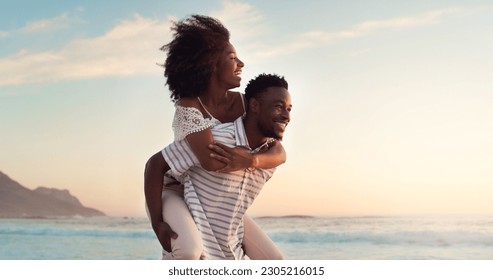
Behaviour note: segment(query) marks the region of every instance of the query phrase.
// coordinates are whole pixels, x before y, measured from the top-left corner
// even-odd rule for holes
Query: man
[[[203,249],[203,258],[210,259],[242,259],[244,255],[242,244],[244,234],[243,219],[245,212],[259,193],[264,183],[272,176],[274,169],[265,169],[243,170],[227,173],[222,173],[207,171],[200,167],[198,160],[191,150],[186,140],[180,140],[168,145],[154,160],[160,164],[152,164],[151,160],[146,167],[145,184],[146,200],[148,204],[152,224],[158,238],[165,249],[169,248],[169,236],[171,232],[169,226],[162,222],[160,197],[156,197],[156,191],[151,192],[151,188],[156,189],[159,185],[150,178],[156,178],[156,173],[162,174],[166,172],[179,180],[185,187],[184,199],[200,232]],[[276,140],[281,140],[287,125],[290,120],[291,102],[290,95],[287,89],[287,83],[283,78],[276,75],[261,74],[249,83],[245,91],[247,110],[246,118],[238,118],[235,122],[220,124],[211,129],[215,141],[225,144],[219,152],[223,155],[227,155],[228,147],[239,146],[243,147],[251,152],[260,152],[268,148],[269,144]],[[202,244],[195,245],[191,236],[191,248]],[[185,234],[194,230],[187,230],[178,234]]]

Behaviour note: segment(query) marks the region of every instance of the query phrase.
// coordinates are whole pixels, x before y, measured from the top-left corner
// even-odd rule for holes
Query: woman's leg
[[[244,215],[243,219],[244,227],[244,233],[243,246],[245,253],[250,259],[255,260],[282,260],[283,258],[282,254],[275,244],[273,242],[257,224],[248,215]]]
[[[187,206],[184,201],[182,195],[172,190],[163,190],[163,220],[168,223],[172,230],[178,235],[178,239],[171,239],[171,244],[172,252],[163,256],[163,259],[178,260],[199,260],[203,250],[202,242],[200,234]]]

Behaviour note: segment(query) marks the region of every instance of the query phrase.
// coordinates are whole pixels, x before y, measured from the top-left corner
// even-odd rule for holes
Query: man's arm
[[[164,175],[170,168],[162,156],[161,152],[158,152],[151,157],[146,163],[144,175],[144,192],[152,227],[159,241],[165,250],[169,252],[171,251],[171,238],[177,239],[177,235],[171,229],[168,224],[163,221],[162,210],[162,191],[164,180]]]

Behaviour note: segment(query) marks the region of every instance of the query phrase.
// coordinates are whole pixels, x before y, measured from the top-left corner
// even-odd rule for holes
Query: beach
[[[258,217],[254,218],[278,246],[288,260],[459,260],[493,260],[493,217],[477,216],[427,216],[393,217],[389,216],[359,217],[333,217],[286,216],[282,217]],[[158,260],[161,256],[159,245],[147,219],[143,217],[73,217],[67,218],[21,219],[0,219],[0,260]]]

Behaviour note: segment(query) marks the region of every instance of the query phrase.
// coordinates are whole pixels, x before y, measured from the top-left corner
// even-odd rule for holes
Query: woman
[[[229,41],[229,31],[217,20],[206,16],[194,15],[177,23],[171,28],[174,32],[172,41],[161,49],[167,52],[164,72],[176,110],[173,125],[176,140],[186,139],[203,168],[209,171],[227,172],[250,168],[274,168],[285,162],[286,154],[280,142],[275,142],[270,149],[263,153],[252,155],[240,148],[231,149],[219,144],[211,148],[219,154],[211,154],[210,145],[214,143],[210,129],[218,124],[233,121],[245,113],[244,95],[229,90],[240,86],[240,76],[244,63],[238,58],[234,47]],[[163,179],[164,161],[162,154],[158,152],[150,158],[146,165],[145,178],[145,194],[152,226],[163,248],[172,253],[164,258],[177,259],[199,259],[202,249],[200,236],[186,205],[183,200],[183,187],[170,178]],[[282,255],[274,244],[252,219],[246,216],[244,219],[245,235],[243,246],[247,255],[252,259],[281,259]],[[253,234],[256,240],[262,240],[262,247],[249,243]],[[170,244],[169,236],[174,237]]]

